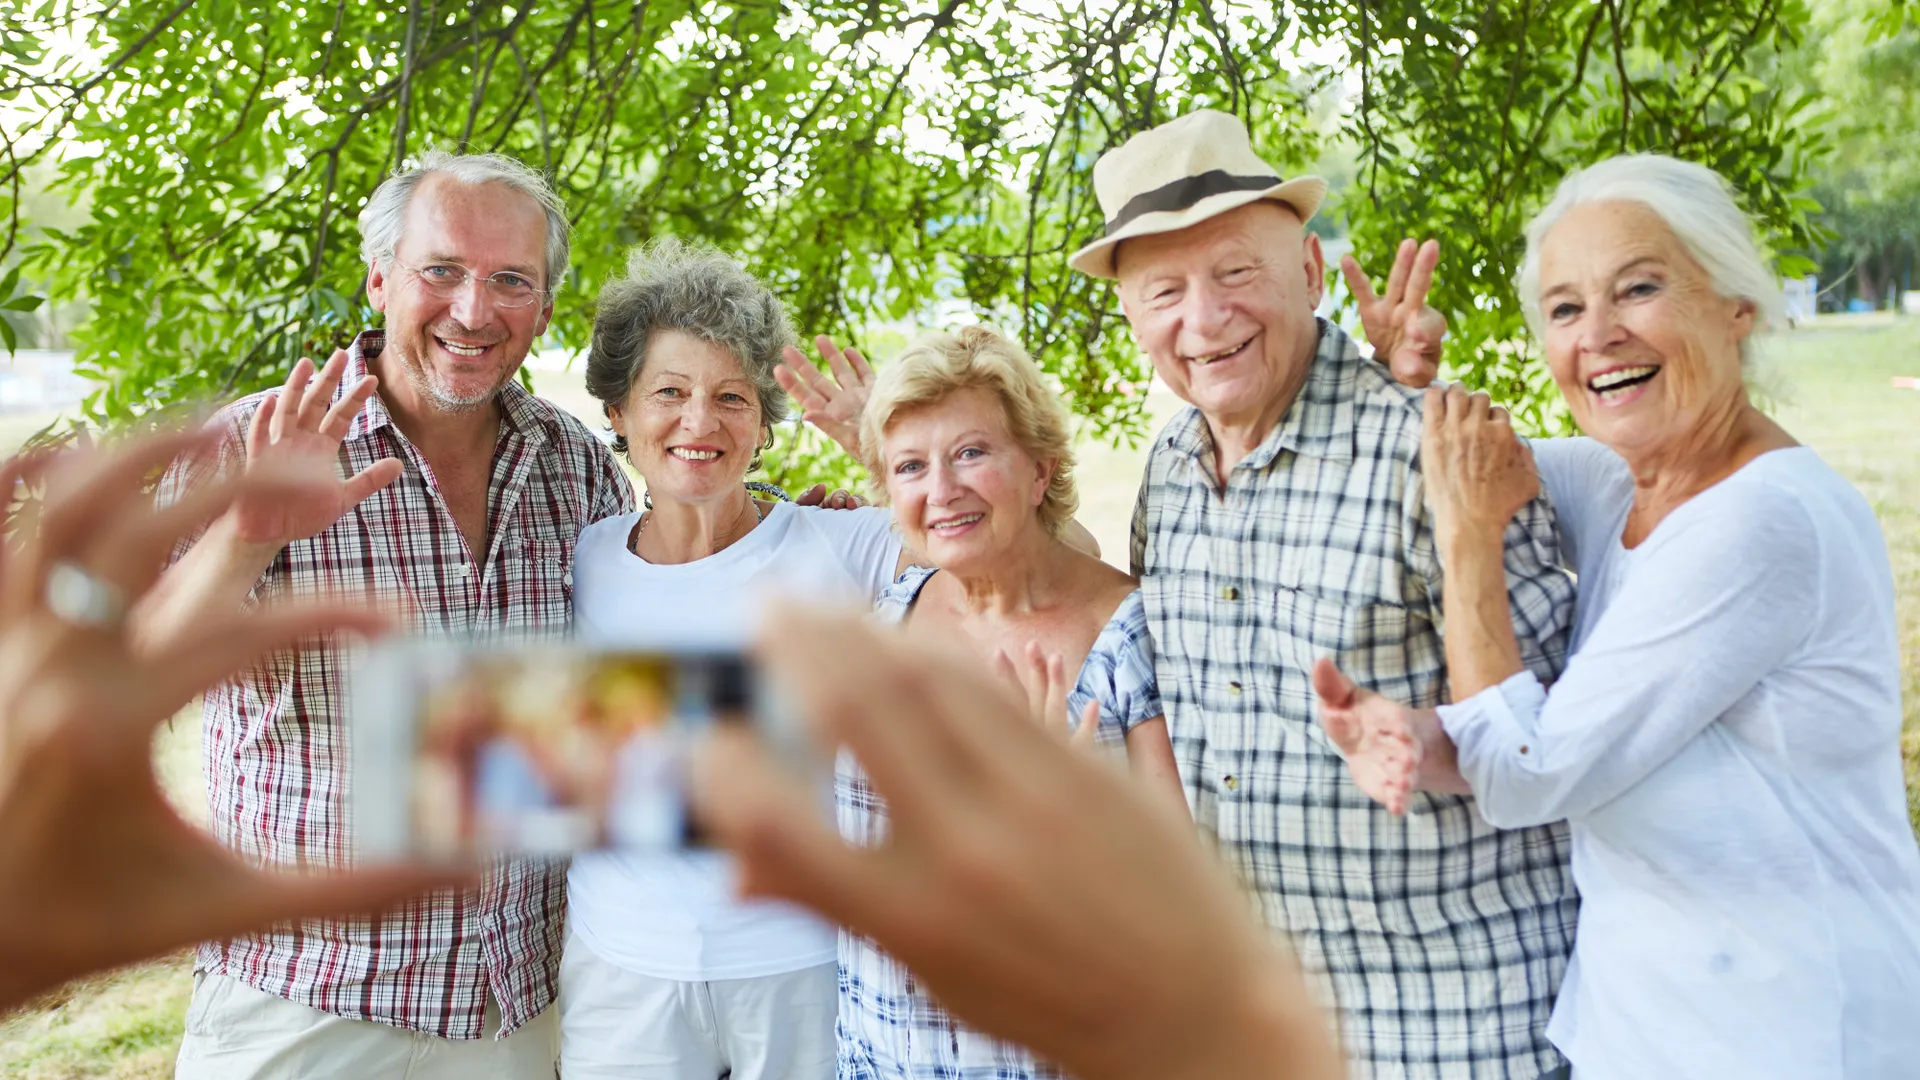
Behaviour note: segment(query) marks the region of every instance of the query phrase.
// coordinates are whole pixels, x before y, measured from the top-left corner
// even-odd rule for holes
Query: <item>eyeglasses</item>
[[[476,275],[471,270],[457,264],[433,263],[417,267],[401,263],[396,259],[394,264],[410,272],[426,292],[438,298],[450,298],[465,290]],[[499,271],[483,279],[487,294],[497,307],[516,308],[530,305],[543,298],[546,293],[525,275],[511,271]]]

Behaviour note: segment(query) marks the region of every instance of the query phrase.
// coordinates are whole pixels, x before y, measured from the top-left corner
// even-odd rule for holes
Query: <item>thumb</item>
[[[398,478],[405,468],[399,458],[386,458],[366,468],[346,482],[346,495],[353,505],[357,505]]]
[[[1346,709],[1356,705],[1357,689],[1354,683],[1340,671],[1331,658],[1323,657],[1316,661],[1311,671],[1311,676],[1313,687],[1323,706],[1330,709]]]

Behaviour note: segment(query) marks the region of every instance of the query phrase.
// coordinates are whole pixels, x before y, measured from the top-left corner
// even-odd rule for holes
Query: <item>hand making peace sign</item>
[[[1366,274],[1351,255],[1342,256],[1340,266],[1357,303],[1363,328],[1377,360],[1386,365],[1399,382],[1417,388],[1428,386],[1437,376],[1443,340],[1447,332],[1446,318],[1426,302],[1440,254],[1438,240],[1428,240],[1419,246],[1410,238],[1401,241],[1383,296],[1375,293]]]

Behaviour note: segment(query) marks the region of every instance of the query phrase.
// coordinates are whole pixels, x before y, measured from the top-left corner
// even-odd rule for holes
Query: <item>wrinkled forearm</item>
[[[1513,627],[1507,587],[1503,529],[1460,527],[1437,539],[1445,577],[1443,608],[1445,623],[1444,645],[1452,701],[1461,701],[1523,670],[1523,663]]]

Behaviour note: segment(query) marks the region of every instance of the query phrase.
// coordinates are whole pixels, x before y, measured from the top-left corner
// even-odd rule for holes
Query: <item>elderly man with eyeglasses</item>
[[[633,493],[606,447],[577,420],[515,384],[514,376],[551,316],[553,293],[568,268],[568,223],[558,197],[539,174],[503,156],[434,154],[376,189],[361,217],[368,298],[387,326],[362,333],[318,371],[302,359],[281,388],[234,402],[214,418],[223,436],[216,451],[176,463],[161,485],[167,501],[214,475],[311,463],[342,478],[305,499],[242,497],[182,552],[133,620],[148,649],[179,639],[208,617],[312,594],[364,595],[400,604],[413,629],[427,633],[532,636],[563,633],[570,622],[573,542],[587,524],[634,509]],[[559,1048],[554,1001],[565,886],[561,870],[524,861],[504,863],[469,894],[435,893],[373,920],[308,922],[202,946],[177,1074],[189,1080],[234,1077],[553,1077]],[[341,865],[349,855],[344,813],[343,652],[325,643],[262,660],[204,697],[204,760],[215,833],[243,856],[264,865]]]

